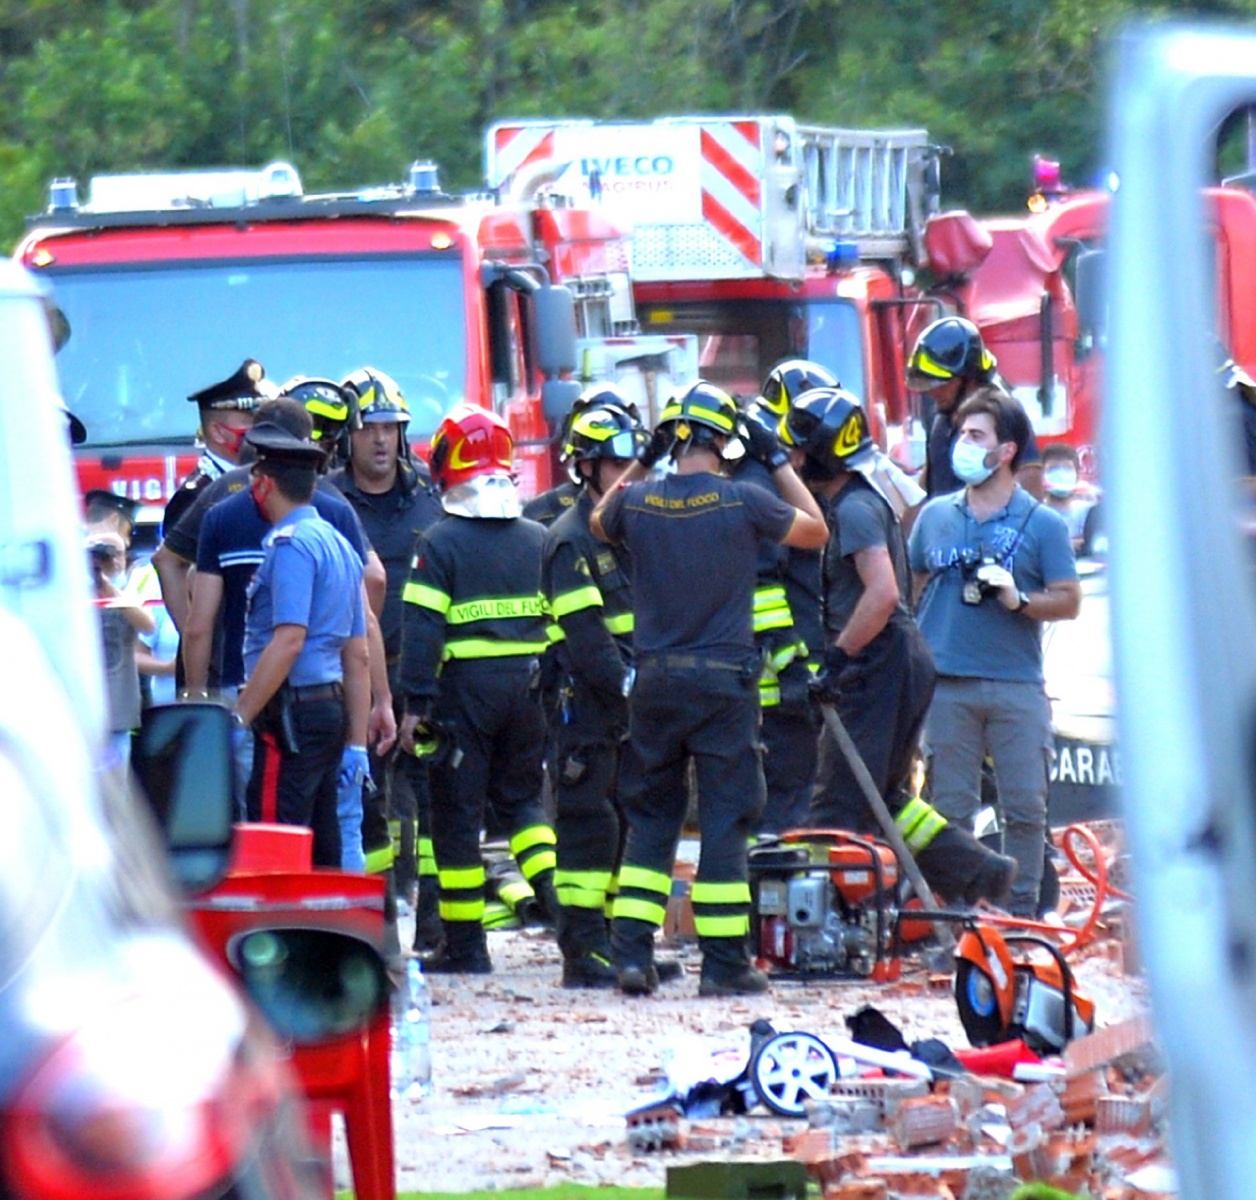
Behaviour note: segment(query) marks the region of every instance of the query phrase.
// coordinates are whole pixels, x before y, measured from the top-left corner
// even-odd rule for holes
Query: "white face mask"
[[[987,450],[974,443],[960,440],[953,445],[951,455],[952,468],[957,477],[969,485],[979,485],[987,480],[993,473],[995,468],[986,464]]]
[[[1077,486],[1077,475],[1075,470],[1068,466],[1047,469],[1044,473],[1044,485],[1046,490],[1051,496],[1059,498],[1066,498],[1072,495]]]

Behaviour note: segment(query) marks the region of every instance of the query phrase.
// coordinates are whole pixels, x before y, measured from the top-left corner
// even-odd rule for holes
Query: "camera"
[[[116,552],[115,548],[106,542],[98,542],[88,545],[89,560],[92,566],[108,566],[113,560]]]
[[[978,578],[978,572],[984,567],[992,565],[1000,565],[997,557],[989,553],[966,546],[961,552],[957,564],[961,572],[963,581],[961,593],[962,602],[968,605],[979,605],[986,596],[996,594],[999,589]]]

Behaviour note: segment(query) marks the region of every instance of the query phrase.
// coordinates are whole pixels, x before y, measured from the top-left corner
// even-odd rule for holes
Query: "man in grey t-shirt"
[[[924,734],[931,757],[932,802],[949,820],[971,824],[979,807],[981,762],[988,752],[992,758],[1005,818],[1005,850],[1019,861],[1019,870],[1010,901],[1014,915],[1037,916],[1043,867],[1051,719],[1042,673],[1041,622],[1075,618],[1082,598],[1065,521],[1018,486],[1013,476],[1031,431],[1022,407],[995,388],[983,388],[966,400],[957,413],[960,434],[952,453],[952,465],[965,490],[928,501],[912,530],[908,557],[920,596],[917,622],[934,656],[938,679]]]

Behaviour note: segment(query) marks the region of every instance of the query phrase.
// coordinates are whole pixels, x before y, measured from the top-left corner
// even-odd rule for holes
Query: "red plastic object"
[[[304,869],[284,870],[281,865],[291,861],[303,840],[286,838],[284,827],[239,825],[238,861],[252,863],[254,870],[233,872],[214,889],[188,906],[193,923],[207,947],[231,970],[228,948],[239,935],[260,928],[299,927],[327,929],[356,936],[379,948],[382,943],[384,880],[378,877],[320,869],[308,870],[308,845]],[[311,1135],[330,1163],[331,1113],[342,1113],[357,1200],[395,1200],[394,1148],[389,1080],[390,1015],[385,1005],[365,1030],[318,1045],[293,1047],[291,1059],[306,1095]],[[332,1180],[328,1171],[328,1196],[332,1196]]]
[[[1021,1063],[1041,1063],[1042,1059],[1027,1046],[1023,1040],[1016,1039],[985,1048],[962,1048],[954,1050],[955,1056],[966,1069],[976,1074],[1013,1078],[1015,1067]]]
[[[312,869],[313,831],[301,826],[261,823],[241,823],[235,825],[231,865],[228,874],[267,872],[306,872]]]

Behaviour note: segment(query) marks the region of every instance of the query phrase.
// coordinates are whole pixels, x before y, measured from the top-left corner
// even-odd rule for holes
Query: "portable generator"
[[[886,844],[844,831],[799,829],[753,847],[749,853],[752,936],[760,965],[778,975],[857,977],[883,981],[898,978],[896,897],[900,871],[893,850]]]

